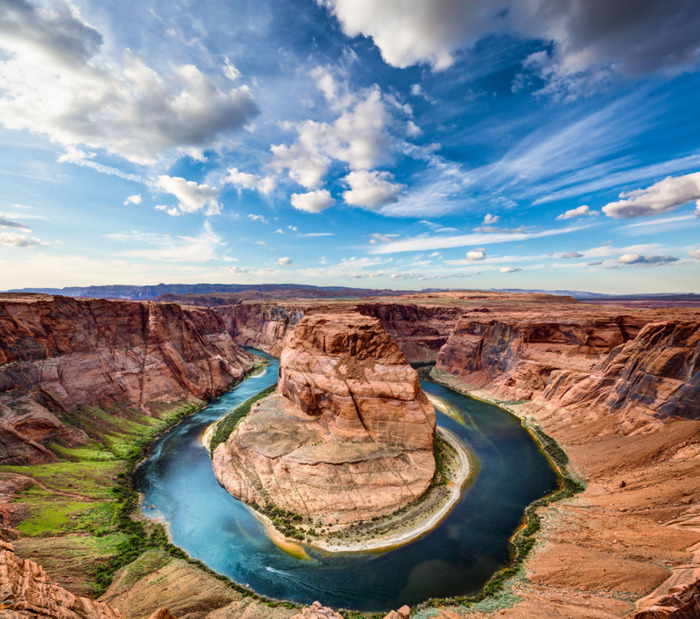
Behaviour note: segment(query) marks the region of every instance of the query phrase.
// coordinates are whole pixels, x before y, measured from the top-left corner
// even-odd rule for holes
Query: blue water
[[[495,406],[471,399],[432,383],[423,383],[423,390],[456,405],[466,421],[464,426],[438,412],[438,423],[457,433],[477,457],[481,465],[475,481],[463,494],[461,501],[437,529],[410,544],[390,552],[370,554],[325,555],[309,549],[313,561],[300,561],[281,551],[268,537],[264,528],[245,506],[226,492],[214,477],[208,453],[199,440],[203,431],[212,422],[277,380],[278,362],[273,358],[264,375],[253,377],[174,427],[153,445],[146,460],[134,474],[134,487],[145,495],[141,508],[147,516],[168,521],[172,542],[217,571],[265,596],[308,603],[318,600],[328,606],[379,611],[417,603],[431,597],[448,597],[476,592],[497,568],[508,561],[508,540],[517,527],[527,504],[557,488],[556,474],[516,417]]]

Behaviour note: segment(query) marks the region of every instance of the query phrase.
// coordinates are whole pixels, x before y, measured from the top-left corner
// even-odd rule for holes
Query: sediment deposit
[[[378,320],[353,313],[308,315],[298,323],[293,336],[282,353],[278,391],[258,404],[225,442],[217,447],[213,455],[214,468],[220,482],[234,495],[251,504],[276,507],[308,517],[312,522],[341,523],[366,520],[391,513],[422,496],[431,483],[435,469],[433,450],[436,412],[421,389],[417,373],[408,364],[404,355],[382,329]]]

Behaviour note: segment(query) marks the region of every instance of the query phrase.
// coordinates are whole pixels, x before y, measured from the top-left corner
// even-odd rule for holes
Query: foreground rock
[[[341,314],[311,314],[301,320],[281,357],[278,392],[259,403],[225,442],[217,447],[213,455],[214,469],[219,480],[229,492],[248,503],[264,507],[277,507],[306,517],[315,523],[344,523],[366,520],[391,513],[420,497],[428,489],[434,474],[433,442],[435,433],[435,412],[422,390],[416,373],[377,320],[354,313]]]
[[[123,619],[121,613],[105,603],[76,596],[52,581],[41,566],[30,560],[23,559],[15,555],[12,545],[0,540],[0,616],[9,619],[29,619],[39,617],[53,617],[59,619]]]
[[[253,365],[253,357],[234,343],[221,317],[212,310],[174,305],[89,299],[85,300],[39,295],[0,295],[0,464],[32,464],[53,461],[55,456],[44,447],[49,441],[59,441],[68,446],[84,444],[89,440],[83,432],[64,424],[62,416],[89,406],[98,406],[106,410],[126,406],[149,416],[164,405],[182,401],[206,400],[220,394],[231,382],[240,380]]]

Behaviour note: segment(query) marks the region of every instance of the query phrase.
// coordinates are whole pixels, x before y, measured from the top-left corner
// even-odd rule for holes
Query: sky
[[[410,290],[430,288],[582,290],[611,294],[700,291],[700,3],[695,0],[251,0],[123,0],[117,3],[80,0],[0,0],[0,289],[118,284],[197,283],[293,283]]]

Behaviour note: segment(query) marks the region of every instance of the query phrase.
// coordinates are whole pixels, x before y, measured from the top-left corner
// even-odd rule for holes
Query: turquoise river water
[[[268,597],[310,603],[316,600],[332,607],[379,611],[417,603],[431,597],[448,597],[476,592],[499,567],[508,561],[509,539],[519,524],[528,503],[557,489],[557,477],[549,463],[517,418],[500,408],[458,394],[434,383],[423,382],[423,391],[441,398],[460,412],[464,425],[438,412],[438,424],[457,432],[479,461],[480,467],[473,484],[465,490],[459,503],[436,529],[408,545],[388,552],[326,555],[308,548],[312,561],[303,561],[286,554],[271,541],[265,529],[247,507],[224,490],[214,476],[208,452],[201,444],[201,434],[209,424],[277,380],[278,361],[270,358],[271,364],[262,375],[250,378],[197,413],[183,420],[155,443],[134,476],[134,487],[145,496],[140,509],[148,516],[167,522],[173,543],[218,572]]]

